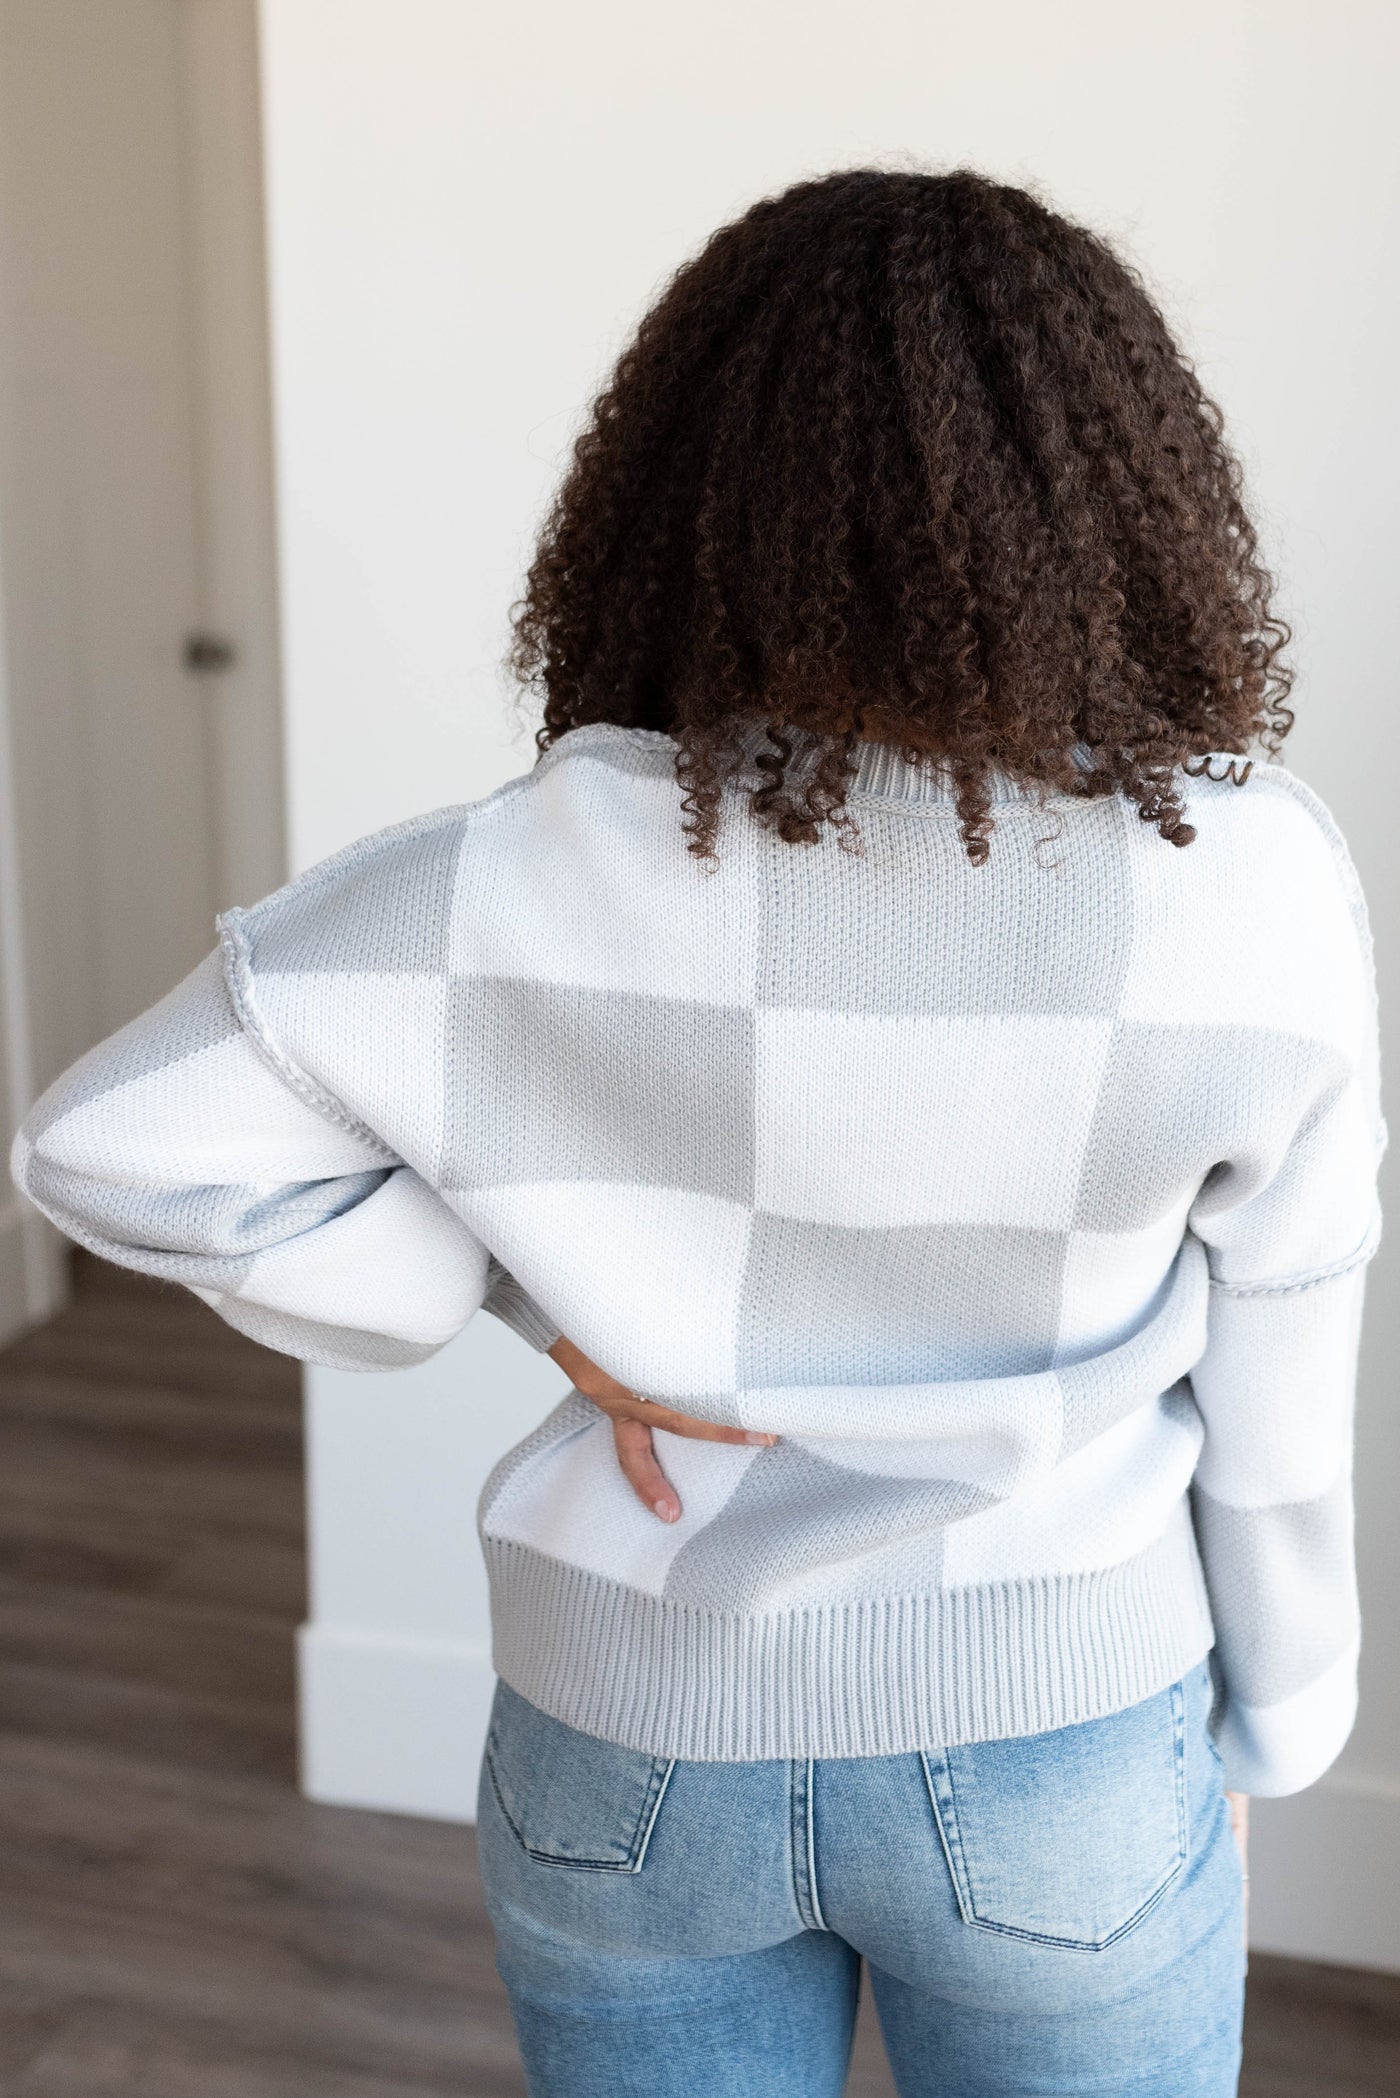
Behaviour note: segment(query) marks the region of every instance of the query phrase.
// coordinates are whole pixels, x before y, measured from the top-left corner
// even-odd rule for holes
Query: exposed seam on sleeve
[[[1210,1277],[1210,1287],[1219,1294],[1234,1297],[1277,1296],[1299,1293],[1323,1283],[1343,1277],[1366,1263],[1373,1255],[1379,1242],[1381,1227],[1377,1219],[1357,1250],[1331,1266],[1294,1277],[1246,1283],[1229,1283]]]
[[[220,939],[225,979],[233,1007],[245,1034],[265,1062],[288,1087],[332,1124],[363,1141],[385,1164],[399,1164],[403,1161],[372,1129],[342,1105],[287,1055],[268,1027],[256,1004],[250,956],[236,910],[218,916],[216,924]]]

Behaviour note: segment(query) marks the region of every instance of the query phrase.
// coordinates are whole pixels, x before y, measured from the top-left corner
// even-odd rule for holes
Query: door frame
[[[212,675],[203,698],[216,908],[254,901],[285,879],[286,845],[264,221],[257,0],[175,0],[183,71],[183,211],[188,299],[200,626],[235,642],[233,665]],[[23,880],[15,822],[18,797],[4,627],[4,548],[0,546],[0,1164],[0,1341],[58,1312],[69,1296],[69,1244],[9,1183],[9,1145],[44,1076],[34,1068],[36,978],[25,950]]]
[[[211,632],[233,638],[237,652],[230,668],[213,674],[207,714],[210,803],[216,825],[215,884],[218,908],[254,902],[285,880],[287,859],[272,426],[257,0],[181,0],[185,75],[187,213],[199,551],[203,619]]]

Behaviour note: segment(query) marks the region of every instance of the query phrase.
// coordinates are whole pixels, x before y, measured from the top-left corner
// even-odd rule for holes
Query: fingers
[[[605,1372],[570,1341],[561,1335],[547,1352],[565,1370],[575,1388],[615,1422],[630,1419],[650,1429],[659,1428],[687,1438],[737,1445],[769,1447],[779,1439],[776,1435],[703,1421],[684,1413],[644,1399]]]
[[[1250,1796],[1236,1791],[1227,1791],[1226,1796],[1228,1802],[1233,1833],[1241,1853],[1242,1861],[1247,1861]]]
[[[1234,1791],[1226,1791],[1234,1837],[1239,1850],[1242,1880],[1243,1908],[1243,1943],[1247,1955],[1249,1943],[1250,1878],[1248,1860],[1249,1813],[1250,1800],[1249,1795]]]
[[[705,1421],[639,1397],[590,1360],[576,1345],[561,1336],[548,1351],[569,1376],[575,1387],[612,1421],[616,1456],[626,1479],[649,1510],[668,1523],[680,1519],[681,1501],[656,1460],[652,1431],[658,1428],[683,1438],[733,1446],[770,1447],[779,1440],[774,1434]]]
[[[656,1456],[652,1430],[655,1426],[699,1440],[770,1446],[778,1440],[777,1436],[736,1429],[721,1429],[680,1414],[663,1413],[653,1420],[651,1407],[644,1418],[609,1405],[603,1408],[612,1417],[615,1451],[623,1474],[646,1507],[664,1521],[675,1522],[682,1512],[678,1494],[665,1475]]]
[[[655,1453],[653,1430],[658,1428],[686,1439],[726,1444],[770,1447],[779,1440],[775,1435],[705,1422],[628,1396],[624,1399],[605,1399],[593,1401],[612,1419],[616,1455],[625,1476],[647,1508],[665,1522],[675,1522],[682,1512],[679,1497],[662,1470]]]
[[[686,1438],[743,1446],[770,1447],[780,1439],[775,1434],[708,1422],[644,1399],[620,1387],[612,1391],[590,1391],[577,1386],[590,1401],[615,1422],[630,1421],[651,1430],[658,1429]]]
[[[656,1458],[650,1428],[638,1420],[618,1417],[613,1424],[615,1450],[621,1470],[643,1504],[663,1521],[674,1522],[679,1519],[681,1508],[678,1496],[663,1472]]]
[[[703,1421],[683,1413],[647,1404],[639,1415],[629,1415],[650,1428],[659,1428],[684,1438],[746,1446],[770,1447],[778,1441],[776,1435]]]

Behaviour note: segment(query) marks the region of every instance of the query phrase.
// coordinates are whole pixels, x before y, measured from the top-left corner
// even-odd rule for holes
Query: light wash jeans
[[[581,1735],[499,1687],[481,1790],[479,1856],[532,2098],[838,2098],[845,2080],[863,1954],[901,2098],[1003,2098],[1003,2094],[1103,2094],[1105,2098],[1226,2098],[1237,2089],[1244,1976],[1240,1866],[1207,1719],[1212,1691],[1205,1663],[1179,1684],[1120,1714],[1042,1735],[893,1757],[737,1764],[670,1762]]]

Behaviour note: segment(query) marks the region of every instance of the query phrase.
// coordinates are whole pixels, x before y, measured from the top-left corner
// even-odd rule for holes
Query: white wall
[[[919,0],[715,0],[703,10],[537,0],[486,10],[447,0],[263,0],[292,838],[297,865],[409,811],[480,794],[530,758],[510,733],[495,669],[530,535],[581,404],[665,273],[718,222],[764,190],[835,165],[913,157],[1028,179],[1123,242],[1151,277],[1228,410],[1299,628],[1301,727],[1293,760],[1333,802],[1370,886],[1386,991],[1400,956],[1387,724],[1397,453],[1396,91],[1400,20],[1384,0],[1189,0],[1147,12],[1107,0],[991,0],[977,11]],[[485,1684],[482,1597],[468,1540],[473,1494],[491,1457],[545,1406],[553,1373],[483,1319],[433,1366],[369,1383],[315,1373],[311,1393],[315,1619],[307,1643],[308,1779],[321,1795],[467,1813]],[[1388,1400],[1400,1351],[1394,1237],[1376,1270],[1361,1416],[1362,1550],[1368,1621],[1364,1714],[1344,1763],[1323,1788],[1260,1812],[1255,1889],[1259,1943],[1400,1967],[1400,1645],[1390,1600],[1400,1582],[1400,1529],[1388,1513],[1400,1467],[1400,1421]]]

